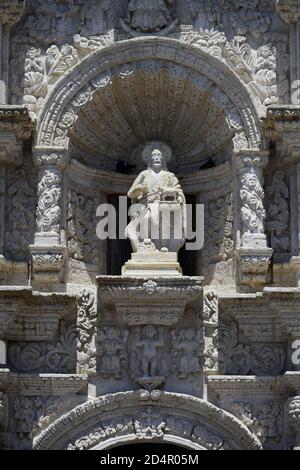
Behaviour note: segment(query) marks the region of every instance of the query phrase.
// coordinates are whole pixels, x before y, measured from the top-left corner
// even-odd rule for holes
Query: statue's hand
[[[148,190],[147,186],[141,184],[137,184],[134,189],[131,193],[131,198],[134,199],[139,199],[143,197],[143,196],[147,194]]]

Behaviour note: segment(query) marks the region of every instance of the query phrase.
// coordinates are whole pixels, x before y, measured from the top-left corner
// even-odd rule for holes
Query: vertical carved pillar
[[[1,0],[0,5],[0,103],[4,104],[8,103],[9,91],[9,56],[10,34],[10,30],[11,26],[19,21],[24,12],[25,6],[25,2],[22,0]]]
[[[289,175],[290,189],[290,228],[291,250],[292,257],[289,263],[286,264],[285,269],[293,278],[296,285],[300,285],[300,106],[290,105],[269,106],[264,126],[265,136],[276,143],[280,160],[287,169]]]
[[[288,403],[288,419],[290,427],[292,428],[296,435],[295,438],[295,443],[294,450],[300,450],[300,396],[296,396],[296,397],[291,398]]]
[[[4,256],[5,213],[6,195],[6,176],[7,168],[17,166],[22,163],[23,155],[23,141],[29,138],[33,128],[33,124],[30,119],[26,108],[22,106],[2,106],[0,109],[0,253],[1,273],[5,268],[6,262]]]
[[[7,361],[7,349],[6,342],[2,340],[0,340],[0,368],[5,366]]]
[[[291,93],[291,104],[299,104],[300,96],[300,85],[299,87],[300,79],[300,4],[299,0],[277,0],[277,10],[283,21],[289,25],[290,29],[290,71]]]
[[[267,246],[267,240],[265,232],[265,227],[266,213],[264,207],[264,186],[263,169],[268,160],[266,152],[247,150],[246,151],[236,152],[234,156],[237,170],[237,191],[236,195],[237,201],[238,229],[238,236],[237,245],[239,253],[239,271],[241,284],[246,285],[262,285],[266,283],[268,271],[273,250]]]
[[[61,282],[63,278],[66,253],[65,219],[64,196],[64,170],[68,161],[68,155],[66,150],[59,148],[35,148],[34,153],[34,162],[39,171],[37,192],[38,198],[38,202],[36,214],[36,232],[34,245],[31,246],[32,262],[32,277],[36,280],[48,282]]]

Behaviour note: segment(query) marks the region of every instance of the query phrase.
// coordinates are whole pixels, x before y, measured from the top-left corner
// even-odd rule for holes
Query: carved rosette
[[[266,164],[268,160],[267,154],[259,151],[250,151],[244,152],[236,153],[237,163],[239,175],[238,178],[239,184],[240,244],[239,252],[240,262],[240,271],[241,283],[247,285],[265,284],[273,250],[267,247],[267,240],[265,230],[266,212],[264,208],[265,195],[263,182],[263,168]]]
[[[66,248],[62,243],[63,239],[62,222],[63,192],[63,184],[64,176],[63,172],[67,163],[67,152],[63,149],[48,149],[36,148],[34,155],[34,163],[39,170],[38,179],[38,189],[37,187],[38,200],[36,216],[36,227],[35,244],[31,246],[32,260],[32,277],[36,280],[54,281],[61,282],[63,278],[63,274],[66,255]]]

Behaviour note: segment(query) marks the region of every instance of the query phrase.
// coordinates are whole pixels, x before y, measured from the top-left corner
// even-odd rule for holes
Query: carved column
[[[34,162],[39,171],[37,192],[38,200],[36,215],[36,232],[34,245],[31,246],[32,264],[32,279],[47,282],[59,282],[63,281],[65,259],[66,255],[66,239],[64,227],[65,215],[64,199],[63,194],[65,185],[64,180],[64,170],[68,161],[68,154],[66,150],[59,148],[34,148]]]
[[[22,163],[23,155],[23,141],[29,138],[33,128],[33,124],[30,119],[27,109],[22,106],[2,106],[0,109],[0,262],[2,265],[1,271],[5,267],[4,250],[5,219],[6,179],[7,166],[17,166]]]
[[[296,435],[295,438],[295,443],[294,450],[300,450],[300,396],[296,396],[296,397],[291,398],[288,403],[288,419],[290,427],[292,428]]]
[[[286,168],[289,175],[290,189],[290,212],[291,253],[292,255],[290,262],[286,264],[285,269],[294,276],[296,285],[300,283],[300,107],[293,105],[280,105],[268,107],[267,116],[264,126],[265,136],[276,143],[276,147],[279,154],[280,160]]]
[[[237,244],[239,255],[239,271],[241,284],[254,286],[265,284],[273,250],[267,246],[267,238],[265,232],[265,227],[266,213],[264,207],[264,186],[263,169],[268,160],[268,153],[257,150],[246,150],[244,151],[235,152],[234,159],[237,170],[237,204],[236,204],[238,216],[237,225],[238,225]]]
[[[290,29],[290,71],[291,93],[291,104],[299,104],[300,98],[300,0],[277,0],[277,10],[283,21],[289,25]]]
[[[19,21],[23,14],[25,9],[25,0],[1,0],[0,3],[0,103],[4,104],[8,103],[9,77],[9,55],[10,33],[11,26]]]

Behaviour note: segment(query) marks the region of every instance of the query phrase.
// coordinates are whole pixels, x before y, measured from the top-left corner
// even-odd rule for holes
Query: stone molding
[[[151,392],[141,391],[134,392],[130,391],[100,397],[80,405],[54,422],[47,429],[34,439],[34,449],[38,450],[45,449],[56,449],[67,448],[70,441],[76,441],[82,433],[82,422],[86,431],[89,421],[91,426],[95,425],[101,419],[105,419],[105,413],[109,415],[111,420],[113,416],[126,416],[127,412],[131,413],[138,408],[145,409],[150,406],[154,410],[162,408],[165,416],[168,412],[175,417],[179,415],[191,419],[197,418],[197,425],[209,426],[211,432],[218,431],[218,435],[226,434],[226,440],[230,440],[234,448],[247,449],[260,449],[261,445],[259,441],[242,422],[229,413],[205,401],[186,395],[155,391]],[[164,425],[160,427],[160,438],[165,434]],[[156,424],[154,431],[154,438],[158,437],[157,433],[158,429]],[[115,433],[114,442],[118,437],[118,432]],[[176,429],[170,429],[171,433],[176,433]],[[154,424],[151,423],[149,427],[149,432]],[[167,419],[163,417],[163,422]]]
[[[56,337],[60,320],[65,319],[75,313],[76,307],[76,300],[68,295],[60,294],[49,294],[42,297],[33,293],[31,289],[11,289],[8,287],[0,290],[0,306],[1,310],[0,321],[0,338],[5,340],[18,341],[41,341],[52,340]]]
[[[38,395],[45,396],[51,395],[58,396],[64,394],[76,393],[80,392],[84,393],[87,392],[88,380],[87,375],[63,374],[21,374],[13,373],[6,369],[0,369],[0,389],[5,389],[8,394],[16,394],[21,392],[23,396],[34,396]]]
[[[125,41],[96,52],[85,59],[67,74],[59,80],[46,100],[43,111],[38,120],[37,145],[52,145],[60,128],[65,130],[71,128],[76,120],[80,108],[90,101],[97,88],[102,88],[108,85],[111,79],[110,70],[114,65],[118,66],[151,57],[155,60],[176,63],[181,66],[185,66],[210,79],[232,100],[234,106],[244,125],[250,148],[257,148],[260,144],[260,135],[257,112],[247,89],[233,75],[224,64],[193,46],[182,44],[172,39],[149,38],[145,39],[140,38],[133,41]],[[67,139],[64,146],[68,146]],[[109,62],[109,71],[106,67]],[[61,121],[65,116],[65,122]],[[55,115],[52,113],[55,108]]]

